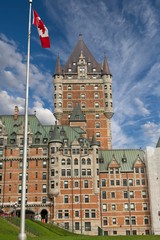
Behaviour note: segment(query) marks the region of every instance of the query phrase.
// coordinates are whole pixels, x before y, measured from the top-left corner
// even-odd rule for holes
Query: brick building
[[[80,35],[79,41],[70,56],[64,67],[61,66],[60,59],[58,55],[55,71],[53,78],[54,86],[54,114],[58,122],[54,125],[42,125],[39,121],[36,115],[29,115],[28,124],[27,178],[26,189],[26,216],[47,222],[51,222],[77,233],[95,235],[99,234],[110,235],[118,235],[147,234],[154,233],[152,226],[153,213],[150,212],[149,180],[146,167],[146,156],[144,151],[140,149],[111,149],[111,131],[110,126],[113,113],[112,102],[112,78],[105,54],[103,64],[98,64]],[[24,116],[19,115],[18,107],[15,107],[14,115],[0,116],[0,201],[1,213],[20,215],[22,183],[23,136],[24,124]]]

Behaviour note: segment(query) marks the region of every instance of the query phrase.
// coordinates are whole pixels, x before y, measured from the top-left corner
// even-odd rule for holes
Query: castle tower
[[[79,40],[70,56],[62,70],[60,63],[59,55],[58,57],[54,75],[53,77],[54,89],[54,114],[57,119],[61,125],[70,125],[71,122],[70,119],[72,112],[75,108],[76,104],[78,103],[85,117],[86,123],[86,134],[90,141],[92,140],[92,136],[94,135],[101,149],[111,149],[111,131],[110,126],[111,122],[111,118],[113,114],[112,101],[112,76],[110,72],[105,54],[104,59],[103,66],[98,63],[84,42],[80,33]]]

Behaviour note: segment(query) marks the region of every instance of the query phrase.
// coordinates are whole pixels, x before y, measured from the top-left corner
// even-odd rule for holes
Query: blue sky
[[[107,57],[110,69],[113,76],[113,104],[115,113],[112,119],[112,126],[113,148],[141,148],[145,149],[146,146],[155,146],[160,135],[160,86],[159,82],[160,76],[160,0],[71,0],[33,0],[32,6],[38,13],[44,22],[48,29],[51,40],[51,49],[42,49],[40,43],[36,27],[32,25],[31,42],[30,87],[29,106],[29,113],[36,113],[42,123],[49,124],[54,123],[53,110],[53,91],[52,76],[54,71],[57,54],[59,53],[62,61],[63,66],[78,40],[79,33],[83,33],[83,39],[99,63],[103,61],[104,49],[107,53]],[[14,105],[18,105],[22,115],[24,111],[25,86],[26,78],[26,65],[27,43],[29,0],[12,1],[6,0],[1,2],[0,27],[0,114],[13,114]]]

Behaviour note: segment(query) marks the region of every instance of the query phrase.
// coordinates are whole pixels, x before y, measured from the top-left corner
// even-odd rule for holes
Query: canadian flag
[[[39,35],[42,47],[45,48],[50,48],[50,39],[48,34],[48,30],[39,16],[35,10],[33,10],[33,23],[37,28]]]

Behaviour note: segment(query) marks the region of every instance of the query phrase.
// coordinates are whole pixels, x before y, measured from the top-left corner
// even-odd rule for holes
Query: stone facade
[[[103,65],[98,64],[80,36],[78,43],[62,69],[60,62],[60,57],[58,56],[53,80],[54,86],[54,114],[57,119],[56,125],[42,125],[34,114],[28,116],[28,139],[26,187],[26,217],[46,222],[51,222],[79,234],[98,235],[129,235],[159,233],[159,218],[157,214],[159,210],[159,191],[152,186],[159,186],[158,161],[158,150],[145,152],[140,149],[121,149],[117,150],[111,149],[111,133],[110,126],[113,113],[112,102],[112,78],[105,55]],[[24,116],[19,115],[18,107],[15,107],[14,115],[0,116],[0,205],[1,209],[0,214],[10,214],[20,216],[22,184],[23,146]],[[152,167],[152,159],[154,159],[153,170]]]

